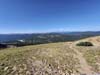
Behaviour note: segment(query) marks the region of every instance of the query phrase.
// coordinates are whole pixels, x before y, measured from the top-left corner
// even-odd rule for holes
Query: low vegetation
[[[90,42],[80,42],[76,45],[79,46],[92,46],[94,45]]]
[[[73,75],[88,74],[87,70],[88,70],[92,73],[100,73],[100,47],[99,45],[95,46],[99,42],[95,42],[95,45],[93,46],[94,43],[93,42],[94,40],[90,42],[81,42],[77,43],[81,45],[78,46],[75,46],[74,42],[60,43],[52,43],[39,45],[35,45],[25,46],[16,48],[11,48],[1,49],[0,52],[0,75]],[[79,62],[82,60],[83,60],[83,62]],[[87,66],[89,67],[86,68],[86,66]],[[97,39],[95,40],[98,41]],[[85,68],[84,67],[85,64]]]
[[[87,50],[84,55],[84,56],[89,64],[91,65],[93,70],[98,73],[100,73],[100,50],[96,49],[92,50]]]
[[[33,74],[38,75],[66,75],[64,74],[68,75],[75,74],[77,75],[79,73],[78,68],[79,68],[79,64],[78,59],[73,56],[77,54],[72,50],[68,48],[67,43],[65,46],[64,43],[55,43],[53,44],[48,44],[32,46],[28,46],[19,48],[13,48],[5,49],[0,51],[0,75],[35,75]]]
[[[100,47],[98,46],[89,47],[77,46],[76,49],[82,53],[88,64],[92,67],[91,70],[97,72],[95,73],[100,73]]]

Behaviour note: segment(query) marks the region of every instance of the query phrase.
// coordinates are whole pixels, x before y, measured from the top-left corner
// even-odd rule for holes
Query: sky
[[[38,33],[45,32],[51,32],[68,31],[100,31],[100,0],[0,0],[0,33],[35,33],[40,32]]]

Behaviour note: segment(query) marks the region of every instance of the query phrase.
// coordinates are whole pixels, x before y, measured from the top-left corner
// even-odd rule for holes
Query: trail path
[[[83,56],[83,54],[76,49],[74,44],[70,44],[69,48],[70,46],[70,49],[72,49],[77,53],[76,57],[79,59],[81,70],[79,71],[83,74],[89,75],[93,75],[93,72],[91,70],[91,65],[90,67]]]

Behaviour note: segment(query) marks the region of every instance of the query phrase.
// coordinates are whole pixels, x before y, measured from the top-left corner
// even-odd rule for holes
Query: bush
[[[90,42],[80,42],[76,45],[79,46],[92,46],[94,45]]]

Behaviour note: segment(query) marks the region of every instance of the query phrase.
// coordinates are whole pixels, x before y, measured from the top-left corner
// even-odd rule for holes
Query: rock
[[[19,70],[19,73],[22,73],[24,71],[21,67]]]
[[[17,68],[15,65],[12,69],[13,69],[14,72],[15,70],[16,72]]]
[[[7,71],[9,67],[5,67],[4,70],[5,71]]]
[[[30,75],[32,74],[28,71],[26,71],[26,75]]]
[[[24,70],[27,70],[27,65],[25,64],[23,64]]]

